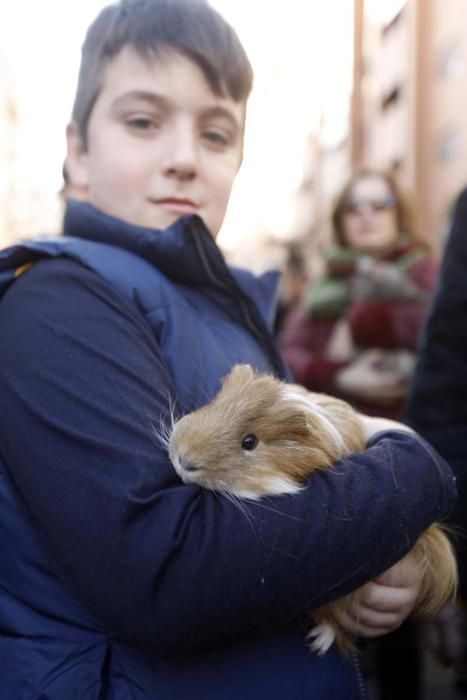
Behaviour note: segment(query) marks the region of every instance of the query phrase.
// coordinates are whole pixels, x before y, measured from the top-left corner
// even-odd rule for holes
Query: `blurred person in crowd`
[[[303,296],[307,283],[308,276],[304,251],[304,246],[302,241],[294,241],[286,246],[285,253],[285,260],[281,272],[281,276],[278,301],[275,319],[274,331],[276,335],[280,333],[289,316],[300,302]]]
[[[324,251],[325,271],[322,277],[310,284],[302,303],[290,317],[279,338],[281,353],[298,381],[311,390],[320,391],[343,397],[364,413],[400,419],[410,377],[413,370],[418,336],[438,274],[438,264],[419,235],[412,202],[392,173],[367,168],[355,172],[336,199],[332,214],[334,245]],[[420,657],[417,626],[411,620],[398,631],[374,644],[367,645],[367,659],[374,657],[368,668],[378,676],[382,699],[417,700],[420,686]],[[400,667],[400,674],[393,674],[395,662]]]
[[[246,104],[252,83],[251,67],[236,33],[205,0],[122,0],[103,9],[86,34],[72,121],[67,130],[67,166],[73,183],[86,189],[88,202],[68,199],[64,222],[65,238],[24,243],[0,254],[0,335],[0,499],[2,518],[0,533],[0,695],[7,699],[46,697],[50,700],[112,698],[215,700],[287,700],[358,700],[363,692],[356,659],[344,658],[334,646],[323,657],[311,654],[304,640],[311,608],[363,586],[363,594],[345,624],[360,636],[377,636],[397,627],[413,608],[422,575],[409,551],[421,531],[447,513],[456,495],[450,467],[421,439],[403,426],[390,430],[387,422],[363,416],[368,438],[367,450],[339,462],[339,469],[316,473],[312,487],[266,501],[236,503],[179,479],[156,429],[210,401],[233,366],[240,362],[285,379],[287,374],[269,331],[276,282],[228,268],[216,242],[242,156]]]
[[[298,382],[311,389],[344,397],[365,413],[400,418],[408,380],[413,368],[417,338],[437,275],[438,266],[427,245],[418,235],[410,201],[399,185],[393,174],[371,169],[362,169],[354,174],[336,199],[332,215],[334,245],[324,251],[325,271],[321,278],[312,282],[306,291],[302,303],[290,317],[279,338],[280,350]]]
[[[436,448],[452,466],[457,478],[459,498],[449,523],[457,549],[460,579],[460,598],[457,605],[448,606],[431,622],[427,631],[430,645],[442,662],[454,668],[459,687],[467,696],[467,188],[459,194],[454,206],[440,271],[439,282],[428,317],[421,336],[416,366],[409,389],[405,416],[408,422]]]

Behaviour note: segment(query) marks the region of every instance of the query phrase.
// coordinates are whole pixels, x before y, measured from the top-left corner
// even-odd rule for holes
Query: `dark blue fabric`
[[[88,205],[71,204],[64,224],[69,238],[29,243],[0,255],[0,279],[7,280],[7,271],[33,261],[33,266],[5,288],[0,307],[0,547],[0,699],[91,700],[202,698],[284,698],[334,700],[358,698],[356,670],[333,650],[320,659],[310,654],[304,644],[310,609],[351,590],[388,568],[408,550],[421,530],[450,509],[456,492],[450,470],[425,442],[397,432],[375,436],[368,450],[316,475],[300,494],[244,505],[244,510],[209,492],[180,483],[155,433],[173,412],[191,410],[209,400],[232,365],[240,361],[285,376],[267,328],[270,277],[257,282],[249,274],[230,271],[199,219],[183,220],[164,232],[148,231],[108,218]]]
[[[459,497],[450,521],[455,526],[453,531],[458,549],[462,592],[467,597],[467,530],[466,515],[467,493],[467,188],[459,196],[454,209],[449,235],[445,246],[438,287],[434,295],[432,306],[420,339],[418,358],[409,393],[406,410],[406,418],[439,452],[449,463],[456,474]]]

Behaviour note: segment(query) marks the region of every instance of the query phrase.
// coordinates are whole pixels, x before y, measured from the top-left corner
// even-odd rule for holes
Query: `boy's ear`
[[[88,159],[87,150],[77,125],[75,122],[71,122],[67,125],[66,132],[67,149],[66,166],[67,172],[70,182],[74,186],[85,189],[88,185]]]

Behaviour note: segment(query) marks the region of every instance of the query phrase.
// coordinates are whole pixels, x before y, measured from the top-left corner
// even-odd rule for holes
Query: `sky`
[[[352,0],[246,0],[211,0],[211,4],[217,8],[235,28],[245,46],[255,70],[255,87],[249,106],[244,163],[231,203],[236,215],[226,221],[226,241],[235,229],[248,232],[266,227],[279,235],[290,223],[293,193],[302,175],[305,143],[309,133],[316,129],[323,109],[328,114],[327,135],[330,141],[339,139],[345,120],[350,88],[352,17]],[[61,184],[61,167],[65,153],[65,126],[69,118],[78,72],[80,48],[86,28],[101,8],[108,3],[101,0],[4,0],[0,5],[0,49],[9,64],[10,81],[19,109],[19,131],[17,172],[22,192],[32,193],[38,203],[54,198]]]

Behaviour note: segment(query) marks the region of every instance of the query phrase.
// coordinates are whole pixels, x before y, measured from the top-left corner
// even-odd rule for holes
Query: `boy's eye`
[[[211,144],[215,146],[225,146],[229,145],[231,139],[229,135],[226,133],[217,129],[208,129],[203,132],[203,138]]]
[[[158,128],[158,122],[153,118],[148,117],[144,116],[137,116],[126,119],[125,124],[133,129],[140,131],[147,131]]]

